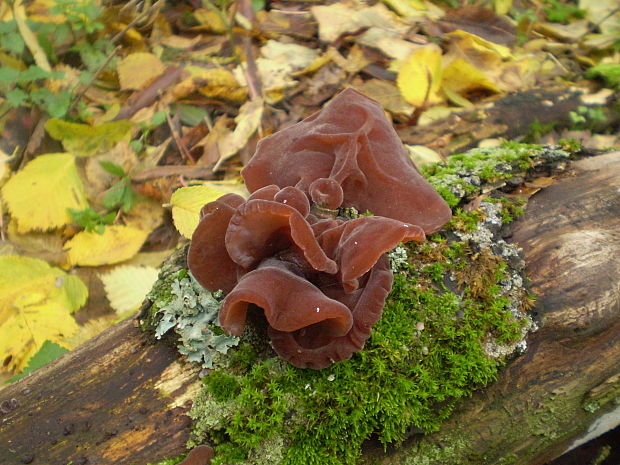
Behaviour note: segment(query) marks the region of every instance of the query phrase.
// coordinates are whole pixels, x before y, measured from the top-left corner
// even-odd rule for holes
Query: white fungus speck
[[[316,307],[316,312],[318,313],[320,311],[320,307]]]

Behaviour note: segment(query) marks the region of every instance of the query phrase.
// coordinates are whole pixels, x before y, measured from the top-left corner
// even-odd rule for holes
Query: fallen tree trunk
[[[520,463],[541,464],[557,456],[585,435],[599,421],[620,416],[616,405],[620,390],[620,320],[617,315],[620,304],[620,193],[620,152],[577,162],[571,174],[533,198],[523,219],[515,226],[514,239],[523,246],[543,327],[529,339],[529,351],[506,366],[496,383],[464,402],[437,434],[412,438],[387,453],[369,443],[365,456],[370,463],[395,464],[426,463]],[[184,415],[200,387],[197,366],[183,363],[174,348],[162,343],[153,344],[151,336],[139,332],[134,320],[125,321],[79,348],[1,391],[0,463],[8,465],[24,463],[57,464],[143,464],[182,454],[189,432],[189,419]]]

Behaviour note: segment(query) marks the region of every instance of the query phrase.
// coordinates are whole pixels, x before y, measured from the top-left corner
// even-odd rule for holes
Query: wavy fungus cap
[[[249,310],[259,308],[264,313],[273,347],[280,356],[299,368],[319,369],[348,358],[363,347],[370,335],[372,325],[379,319],[392,284],[392,275],[386,253],[401,242],[425,240],[425,233],[436,231],[451,217],[450,208],[422,177],[410,160],[378,103],[352,90],[345,90],[321,111],[294,126],[261,141],[257,152],[242,172],[251,193],[247,201],[235,194],[228,194],[204,206],[188,254],[188,266],[198,282],[211,291],[223,289],[227,294],[218,313],[222,328],[231,335],[242,335]],[[369,210],[376,216],[366,216],[350,220],[338,217],[320,218],[313,213],[315,206],[333,211],[342,206],[353,206],[363,211]]]
[[[411,160],[379,103],[352,89],[345,89],[323,109],[300,122],[260,141],[256,152],[242,172],[248,189],[252,192],[264,186],[274,184],[281,187],[294,186],[307,193],[314,202],[331,209],[341,206],[354,207],[363,212],[369,209],[374,215],[391,218],[420,226],[427,234],[435,232],[452,217],[450,208],[421,175]]]

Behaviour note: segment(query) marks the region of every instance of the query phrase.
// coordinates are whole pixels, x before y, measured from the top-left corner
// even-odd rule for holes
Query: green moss
[[[446,227],[450,229],[454,229],[467,232],[472,232],[476,230],[479,224],[484,218],[484,213],[478,209],[467,212],[460,208],[457,208],[454,212],[452,218]]]
[[[524,197],[500,197],[485,199],[492,203],[499,203],[502,207],[501,212],[502,222],[505,224],[510,224],[525,213],[525,206],[528,200]]]
[[[204,383],[215,400],[220,402],[230,400],[239,394],[240,389],[240,385],[235,377],[221,371],[216,371],[203,379]]]
[[[364,350],[348,360],[319,371],[297,369],[274,357],[259,361],[251,367],[233,362],[230,368],[213,372],[207,378],[203,401],[195,404],[191,415],[204,423],[196,425],[194,435],[216,447],[215,463],[239,463],[256,464],[266,452],[258,453],[257,449],[271,443],[270,453],[282,458],[277,463],[292,465],[335,465],[354,464],[360,456],[362,443],[374,434],[385,445],[402,441],[412,427],[428,433],[436,431],[452,411],[457,400],[470,395],[477,388],[495,379],[500,361],[489,357],[484,350],[483,342],[491,335],[497,340],[507,341],[519,338],[521,325],[506,309],[508,299],[501,297],[493,299],[491,290],[482,298],[438,289],[435,282],[457,267],[468,257],[464,243],[444,243],[419,245],[419,250],[408,249],[417,267],[409,266],[406,272],[397,274],[381,320],[373,328],[373,333]],[[493,269],[487,273],[491,288],[504,276],[502,264],[494,262]],[[238,383],[239,396],[222,396],[219,389]],[[421,265],[429,256],[437,253],[441,256],[440,265]],[[221,409],[212,410],[218,395],[231,413],[222,415]]]
[[[154,465],[174,465],[175,465],[179,463],[184,459],[187,454],[183,454],[182,456],[176,458],[166,459],[165,459],[161,461]],[[152,465],[154,464],[149,463],[148,465]]]

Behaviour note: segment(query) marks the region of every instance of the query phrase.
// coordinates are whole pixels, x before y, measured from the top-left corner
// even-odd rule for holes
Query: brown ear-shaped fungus
[[[298,210],[283,203],[260,199],[250,200],[239,207],[234,215],[230,220],[225,239],[227,252],[234,262],[246,269],[256,267],[261,260],[289,247],[292,243],[302,251],[306,259],[315,270],[334,274],[337,270],[336,263],[327,257],[317,242],[310,225]]]
[[[402,242],[416,241],[420,242],[425,240],[425,234],[420,227],[384,217],[361,217],[356,219],[344,222],[337,226],[327,230],[318,235],[318,240],[326,254],[338,264],[340,280],[346,292],[351,292],[358,287],[357,279],[363,275],[378,261],[380,256],[392,249]]]
[[[269,334],[274,350],[283,358],[298,368],[322,369],[338,361],[348,360],[352,354],[361,350],[371,333],[371,327],[380,318],[386,298],[391,288],[393,278],[390,270],[388,258],[384,254],[371,269],[358,289],[351,294],[339,293],[342,300],[347,301],[348,307],[352,309],[353,324],[350,331],[346,335],[338,337],[325,336],[320,327],[311,326],[292,332],[285,332],[269,327]],[[338,298],[337,294],[331,297]]]
[[[347,306],[335,300],[329,298],[305,278],[294,273],[292,264],[274,259],[269,259],[262,263],[259,268],[244,275],[232,292],[227,295],[223,302],[219,315],[221,325],[228,333],[239,336],[243,333],[249,304],[255,304],[263,310],[270,327],[280,331],[291,332],[312,325],[320,326],[322,333],[333,337],[347,334],[351,328],[352,322],[351,312]]]
[[[321,111],[286,129],[263,139],[259,143],[256,152],[242,172],[243,177],[250,192],[271,184],[281,186],[294,186],[307,193],[313,201],[332,209],[339,206],[354,207],[363,212],[368,210],[377,216],[381,216],[420,226],[428,234],[437,230],[451,218],[451,209],[421,175],[408,156],[395,131],[387,120],[380,104],[352,89],[345,89]]]
[[[211,291],[221,290],[228,292],[233,289],[237,281],[237,265],[230,259],[225,246],[225,238],[229,223],[236,210],[245,200],[237,194],[226,194],[218,199],[205,205],[201,210],[201,219],[192,237],[192,241],[188,253],[188,266],[195,278],[202,286]]]
[[[371,327],[380,317],[393,281],[386,253],[401,242],[423,241],[426,233],[434,232],[450,219],[451,212],[448,206],[423,178],[410,160],[378,103],[352,90],[345,90],[321,111],[294,126],[260,141],[257,152],[242,172],[251,194],[247,201],[231,193],[204,206],[202,218],[194,234],[188,257],[190,270],[201,284],[210,290],[223,289],[227,294],[218,313],[224,331],[234,335],[242,335],[250,306],[261,307],[266,318],[273,347],[279,355],[297,367],[319,369],[347,358],[362,349],[371,332]],[[340,217],[318,218],[343,206],[372,211],[375,216],[349,220]],[[311,209],[310,199],[318,208]]]
[[[213,449],[209,446],[204,445],[200,445],[192,449],[184,460],[177,465],[210,465],[213,455]]]

